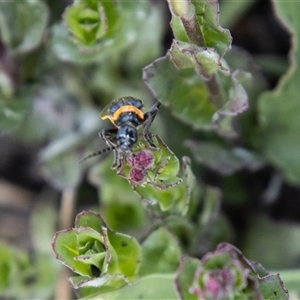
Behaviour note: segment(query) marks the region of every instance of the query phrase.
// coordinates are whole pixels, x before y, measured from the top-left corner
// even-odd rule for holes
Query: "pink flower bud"
[[[135,154],[133,153],[127,158],[128,162],[128,164],[132,167],[139,169],[148,169],[152,167],[154,163],[154,157],[151,151],[145,150],[144,150]]]
[[[136,168],[132,168],[130,172],[130,178],[132,181],[139,182],[143,180],[146,176],[146,174],[145,170]]]

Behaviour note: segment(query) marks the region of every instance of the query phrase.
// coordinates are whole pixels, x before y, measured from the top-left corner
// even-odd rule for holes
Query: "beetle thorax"
[[[131,151],[132,148],[135,143],[136,143],[137,139],[137,131],[135,127],[127,124],[120,127],[117,134],[117,144],[119,149],[123,151]]]

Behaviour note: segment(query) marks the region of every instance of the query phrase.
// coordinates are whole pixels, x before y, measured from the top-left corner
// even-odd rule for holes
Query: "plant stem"
[[[68,187],[70,188],[65,188],[62,193],[61,205],[60,214],[60,219],[59,221],[61,230],[62,229],[72,227],[73,219],[74,218],[75,204],[77,192],[77,188],[75,187]]]
[[[199,25],[198,21],[194,12],[192,16],[186,17],[188,16],[180,16],[181,21],[184,27],[190,43],[191,43],[203,48],[207,47],[203,34]],[[211,100],[217,108],[221,108],[224,104],[224,100],[222,95],[222,91],[216,74],[209,75],[200,65],[196,70],[199,75],[203,78],[209,91]]]
[[[219,108],[223,107],[224,103],[224,100],[222,94],[221,88],[217,78],[216,74],[213,74],[209,79],[205,81],[205,82],[210,94],[210,98],[217,108]]]
[[[203,35],[201,30],[197,19],[195,13],[191,16],[193,17],[180,16],[181,21],[184,27],[190,43],[194,44],[200,47],[206,47],[206,43]]]

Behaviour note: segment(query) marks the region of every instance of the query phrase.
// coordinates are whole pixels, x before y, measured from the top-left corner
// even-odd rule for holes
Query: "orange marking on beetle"
[[[105,115],[101,117],[103,120],[108,119],[113,123],[118,120],[121,114],[125,112],[133,112],[137,114],[140,119],[144,119],[144,114],[141,110],[136,107],[132,105],[123,105],[125,106],[121,106],[113,115],[114,116],[106,115]]]

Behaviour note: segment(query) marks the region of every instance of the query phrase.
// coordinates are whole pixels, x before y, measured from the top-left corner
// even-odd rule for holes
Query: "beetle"
[[[101,113],[101,118],[104,120],[109,119],[115,127],[107,129],[102,129],[99,133],[100,138],[104,140],[109,147],[89,155],[80,160],[82,161],[101,154],[107,151],[113,150],[115,155],[114,164],[113,162],[112,169],[120,168],[121,164],[121,161],[124,155],[131,153],[134,146],[138,139],[138,130],[141,126],[143,129],[143,136],[151,147],[157,148],[153,142],[152,135],[149,129],[158,112],[161,103],[158,100],[145,114],[143,111],[144,104],[141,100],[131,96],[121,97],[114,100],[105,107]]]

